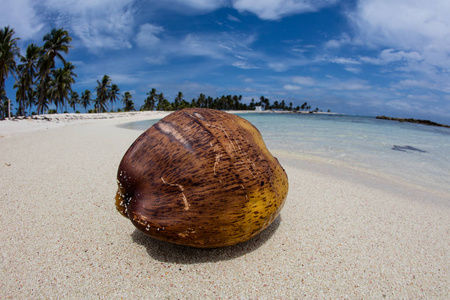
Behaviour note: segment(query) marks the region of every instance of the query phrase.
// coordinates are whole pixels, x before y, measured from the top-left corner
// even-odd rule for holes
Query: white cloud
[[[239,60],[232,63],[233,66],[242,69],[256,69],[259,68],[246,61]]]
[[[302,87],[301,86],[286,84],[288,85],[284,85],[283,88],[284,89],[288,91],[297,91],[302,89]]]
[[[270,69],[276,72],[284,72],[288,70],[293,70],[300,66],[304,66],[310,64],[311,60],[298,53],[294,53],[294,55],[290,57],[283,55],[270,55],[270,53],[266,53],[268,54],[264,54],[254,55],[261,59],[265,61],[265,65]]]
[[[332,83],[327,87],[332,90],[347,91],[366,90],[371,89],[371,88],[365,80],[350,80],[346,81],[341,81],[333,83]]]
[[[357,60],[353,58],[341,57],[334,57],[330,58],[326,56],[323,57],[319,57],[318,56],[317,61],[324,61],[341,65],[343,65],[345,70],[349,72],[354,73],[356,74],[361,72],[361,70],[358,65],[361,65],[361,61]]]
[[[205,56],[218,59],[223,57],[224,48],[221,45],[220,38],[214,35],[208,35],[188,34],[173,51],[177,51],[178,53],[183,55],[198,56]]]
[[[145,47],[149,48],[154,47],[160,42],[160,38],[157,35],[161,34],[164,30],[164,28],[160,26],[150,24],[146,23],[141,25],[138,33],[136,36],[136,43],[141,47]]]
[[[413,1],[407,0],[362,0],[358,2],[356,10],[348,15],[350,19],[356,27],[358,34],[354,41],[364,44],[377,47],[392,48],[398,50],[384,53],[387,55],[384,59],[397,59],[392,55],[403,56],[408,53],[422,58],[425,64],[446,68],[450,67],[450,16],[450,1],[446,0]],[[405,51],[402,54],[399,50]],[[380,54],[381,61],[383,59]]]
[[[404,88],[419,87],[424,87],[424,83],[426,87],[426,85],[428,84],[421,81],[412,79],[406,79],[408,80],[403,80],[398,83],[397,86],[398,87]]]
[[[140,74],[136,73],[137,74],[120,72],[118,73],[109,73],[108,76],[112,79],[113,83],[115,83],[119,85],[128,84],[134,85],[141,82],[141,78]]]
[[[329,59],[330,62],[338,64],[351,65],[356,65],[360,64],[360,62],[355,60],[351,58],[336,57],[334,58]]]
[[[449,93],[450,91],[450,87],[448,83],[447,84],[447,85],[434,82],[430,82],[426,80],[410,79],[404,79],[406,80],[401,80],[397,83],[392,85],[393,88],[398,89],[408,89],[406,90],[414,89],[429,90],[433,90],[445,92]]]
[[[335,48],[339,48],[343,46],[344,45],[350,44],[352,42],[350,37],[346,34],[345,33],[338,39],[333,39],[326,42],[325,47],[331,49]]]
[[[388,101],[383,104],[387,107],[387,108],[404,112],[418,111],[421,108],[419,107],[418,107],[409,101],[395,99],[395,100]]]
[[[383,50],[380,54],[380,59],[384,62],[390,62],[402,60],[414,61],[418,61],[423,60],[421,56],[418,52],[414,51],[409,52],[401,51],[396,51],[393,49],[385,49],[387,50]]]
[[[162,65],[166,63],[167,63],[167,58],[163,55],[159,55],[155,56],[148,56],[143,59],[148,63],[152,65]]]
[[[285,16],[297,14],[317,11],[325,7],[335,4],[338,0],[280,0],[276,1],[266,0],[261,0],[257,1],[253,0],[233,0],[233,7],[241,12],[246,11],[256,14],[259,18],[269,20],[276,20]]]
[[[97,51],[104,48],[113,49],[122,49],[131,48],[131,41],[133,36],[134,16],[135,12],[134,5],[134,0],[84,0],[80,1],[76,0],[47,0],[43,3],[43,7],[47,13],[57,13],[56,25],[64,27],[70,31],[76,43],[76,37],[82,41],[79,44],[93,51]]]
[[[241,12],[249,12],[257,15],[259,18],[267,20],[277,20],[285,16],[287,16],[302,13],[315,12],[325,7],[333,5],[339,1],[339,0],[260,0],[256,1],[252,0],[166,0],[162,1],[158,0],[153,0],[147,5],[152,5],[155,9],[162,8],[175,11],[186,14],[201,13],[208,12],[225,7],[232,7]],[[228,19],[232,21],[240,22],[240,20],[233,16],[229,15]]]
[[[422,56],[416,51],[397,51],[393,49],[386,49],[381,52],[377,58],[367,57],[361,57],[360,59],[361,61],[373,64],[380,65],[388,64],[394,62],[402,61],[407,62],[418,62],[422,60]]]
[[[253,69],[257,67],[252,63],[255,53],[253,53],[249,47],[253,42],[255,38],[251,36],[238,35],[231,33],[201,34],[191,33],[180,39],[174,39],[169,36],[161,40],[161,45],[153,49],[152,56],[160,56],[169,59],[173,57],[194,56],[211,58],[217,60],[222,64],[234,66],[243,69]]]
[[[171,6],[178,4],[183,6],[192,8],[196,10],[209,11],[211,11],[224,6],[228,3],[228,0],[167,0],[163,1],[165,2]],[[160,0],[157,1],[160,2]]]
[[[269,62],[267,66],[277,72],[282,72],[286,71],[289,67],[287,63],[279,62]]]
[[[415,48],[423,42],[429,43],[441,39],[447,39],[450,31],[450,21],[448,17],[450,10],[450,2],[446,0],[413,1],[407,0],[361,0],[358,4],[358,8],[352,18],[356,23],[364,38],[371,42],[382,45],[389,44],[400,46],[403,48]]]
[[[41,16],[37,12],[33,5],[34,0],[3,0],[1,4],[0,15],[0,26],[2,29],[6,26],[9,26],[15,30],[16,36],[24,40],[33,39],[37,33],[42,29],[44,25]]]
[[[232,32],[210,33],[189,33],[182,37],[177,37],[173,36],[162,27],[148,23],[141,25],[135,39],[138,46],[144,50],[148,49],[151,50],[141,54],[145,56],[150,52],[149,56],[144,58],[145,62],[155,65],[160,65],[170,63],[170,60],[176,57],[185,57],[194,56],[207,58],[216,60],[219,65],[225,65],[232,66],[243,69],[253,69],[258,68],[254,62],[258,61],[258,54],[251,50],[250,45],[255,41],[255,37],[251,35],[246,35],[236,34]]]
[[[407,98],[412,100],[421,102],[429,104],[430,103],[435,103],[439,102],[434,95],[430,94],[410,94],[406,96],[408,97]]]
[[[360,68],[347,66],[346,68],[345,66],[345,70],[349,72],[354,73],[356,74],[361,73],[361,69]]]
[[[316,83],[314,78],[310,77],[297,76],[292,78],[292,82],[297,84],[309,86],[315,85]]]
[[[230,14],[228,14],[227,19],[231,21],[241,23],[241,20],[234,16]]]

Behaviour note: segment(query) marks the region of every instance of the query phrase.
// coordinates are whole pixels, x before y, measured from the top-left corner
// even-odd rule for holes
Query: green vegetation
[[[7,26],[0,30],[0,120],[8,117],[9,108],[5,85],[6,79],[11,75],[15,78],[16,100],[17,106],[15,115],[20,116],[49,113],[67,112],[68,106],[75,111],[78,104],[84,108],[84,112],[95,113],[101,113],[114,110],[114,102],[118,101],[120,96],[120,89],[117,84],[113,84],[111,79],[108,75],[104,75],[95,88],[96,98],[92,99],[91,90],[86,90],[80,94],[72,89],[76,76],[75,67],[72,63],[65,60],[64,55],[68,53],[71,48],[70,44],[72,40],[68,31],[62,28],[54,29],[43,37],[43,45],[30,44],[26,50],[25,56],[21,56],[14,30]],[[172,102],[166,99],[163,93],[159,93],[153,88],[147,94],[144,104],[140,107],[140,111],[151,111],[156,110],[165,111],[178,110],[191,107],[209,108],[223,110],[253,110],[258,106],[263,110],[310,111],[311,107],[306,102],[301,106],[294,107],[291,101],[288,106],[284,100],[271,102],[262,95],[257,103],[253,98],[250,104],[241,103],[242,95],[229,95],[213,98],[200,93],[197,98],[187,101],[182,92],[178,93]],[[126,91],[122,96],[123,107],[116,111],[132,111],[136,109],[130,92]],[[95,108],[88,111],[88,107],[93,104]]]
[[[0,30],[0,117],[4,118],[8,116],[8,100],[6,96],[5,87],[5,82],[11,73],[11,75],[15,76],[16,66],[15,57],[19,55],[20,51],[17,45],[18,38],[13,38],[15,31],[7,26]]]
[[[132,100],[132,96],[127,90],[127,93],[126,91],[122,100],[124,106],[123,110],[126,111],[133,111],[135,110],[133,101]]]
[[[5,82],[8,77],[8,74],[12,74],[16,80],[14,86],[17,90],[16,95],[17,108],[16,115],[26,115],[26,108],[29,108],[29,114],[31,114],[31,108],[35,106],[37,113],[43,113],[48,110],[50,104],[54,104],[57,112],[59,106],[61,110],[66,109],[76,74],[74,72],[75,66],[71,63],[65,61],[63,54],[67,54],[71,47],[69,44],[72,40],[67,31],[63,29],[54,29],[43,37],[44,46],[38,46],[34,44],[30,44],[27,48],[25,56],[21,55],[16,43],[18,39],[13,37],[15,32],[7,26],[0,30],[0,47],[1,51],[0,58],[0,92],[2,103],[7,101],[5,86]],[[56,61],[62,62],[62,68],[56,68]],[[16,56],[19,60],[19,65],[15,63]],[[2,104],[2,116],[5,115]]]
[[[171,102],[165,98],[163,93],[157,93],[156,89],[152,88],[147,94],[148,95],[140,109],[142,111],[150,110],[168,111],[194,107],[205,108],[209,108],[223,110],[255,110],[255,107],[260,106],[262,110],[298,111],[303,110],[309,110],[310,108],[306,102],[301,106],[294,108],[292,102],[287,106],[284,100],[280,102],[276,101],[271,105],[270,100],[262,95],[257,103],[254,98],[251,100],[250,104],[241,103],[242,95],[224,95],[220,97],[213,98],[209,96],[207,97],[201,92],[197,98],[193,98],[190,102],[184,99],[183,93],[179,92],[172,102]]]
[[[448,125],[438,123],[430,121],[430,120],[415,119],[411,118],[399,118],[383,116],[377,116],[376,119],[387,120],[395,121],[412,123],[425,125],[432,126],[441,127],[450,128],[450,126]]]

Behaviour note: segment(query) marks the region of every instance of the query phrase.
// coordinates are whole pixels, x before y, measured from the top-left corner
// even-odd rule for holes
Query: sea
[[[296,160],[308,160],[338,168],[346,168],[367,175],[375,176],[383,179],[431,192],[430,197],[435,192],[444,198],[448,197],[448,204],[450,204],[450,128],[439,127],[387,120],[379,120],[374,117],[336,114],[258,113],[240,113],[236,114],[246,119],[254,125],[261,133],[268,149],[276,156],[286,157]],[[159,120],[145,120],[126,124],[121,126],[130,129],[144,131]]]

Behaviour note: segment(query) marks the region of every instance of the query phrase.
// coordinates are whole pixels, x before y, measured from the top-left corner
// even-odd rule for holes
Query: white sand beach
[[[30,120],[0,121],[0,226],[0,299],[97,299],[135,298],[142,299],[334,299],[338,298],[353,299],[450,299],[450,194],[441,199],[422,190],[399,185],[380,178],[318,161],[293,159],[280,153],[273,152],[285,169],[289,177],[290,189],[286,203],[280,215],[270,227],[248,242],[220,249],[197,249],[170,244],[149,238],[140,232],[115,210],[114,197],[117,189],[116,174],[121,157],[141,132],[116,126],[133,121],[162,117],[168,113],[147,112],[97,115],[52,115],[50,120]]]

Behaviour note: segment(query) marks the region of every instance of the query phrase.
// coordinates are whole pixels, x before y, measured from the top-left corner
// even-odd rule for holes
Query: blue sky
[[[76,66],[77,79],[73,88],[80,93],[86,89],[94,90],[97,80],[107,73],[123,92],[130,91],[137,108],[142,105],[148,91],[154,88],[172,101],[178,91],[182,91],[188,101],[202,93],[214,97],[225,95],[242,95],[244,103],[263,95],[271,100],[284,100],[299,105],[306,101],[314,108],[344,113],[422,118],[450,124],[450,1],[442,0],[190,0],[0,0],[0,27],[11,25],[21,39],[19,44],[23,53],[30,42],[42,45],[42,37],[54,27],[65,27],[73,38],[72,49],[66,58]],[[7,80],[9,97],[14,99],[13,78]]]

